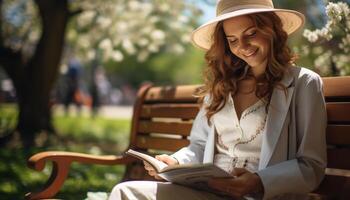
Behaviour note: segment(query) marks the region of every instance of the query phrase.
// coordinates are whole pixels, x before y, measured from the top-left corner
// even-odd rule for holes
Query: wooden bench
[[[136,149],[151,153],[162,151],[169,152],[169,153],[189,144],[188,137],[191,129],[192,123],[199,109],[199,105],[196,98],[192,95],[199,86],[197,85],[170,87],[153,87],[148,85],[141,88],[138,93],[137,99],[134,106],[129,148]],[[338,77],[324,78],[324,90],[327,103],[328,125],[327,131],[328,155],[328,164],[327,175],[318,189],[310,195],[314,199],[350,199],[350,76],[346,77]],[[44,152],[33,155],[28,161],[28,166],[38,171],[43,171],[46,162],[52,161],[53,165],[51,176],[46,185],[41,191],[27,194],[26,199],[42,199],[54,197],[61,187],[68,174],[69,169],[72,162],[95,164],[112,165],[121,164],[126,165],[126,169],[123,180],[150,179],[143,169],[143,165],[134,159],[123,155],[119,156],[95,156],[86,154],[65,152]]]

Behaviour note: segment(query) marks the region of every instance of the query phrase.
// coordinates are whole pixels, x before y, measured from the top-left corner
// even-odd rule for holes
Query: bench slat
[[[349,145],[350,143],[350,125],[328,125],[327,128],[327,144],[334,145]]]
[[[327,103],[327,114],[328,122],[331,123],[341,123],[350,124],[350,103],[346,102],[341,102],[343,103]]]
[[[154,87],[150,89],[145,97],[145,103],[152,102],[170,102],[168,103],[175,102],[191,102],[196,103],[198,98],[194,97],[193,95],[197,88],[198,88],[202,85],[182,85],[184,86],[179,86],[173,87],[175,86],[161,87]]]
[[[350,199],[350,189],[349,191],[350,185],[350,177],[341,176],[327,175],[326,175],[323,181],[319,187],[315,192],[315,193],[323,195],[327,197],[327,199]]]
[[[144,118],[160,117],[167,118],[173,118],[190,119],[194,119],[197,114],[199,110],[199,106],[196,104],[157,104],[155,105],[144,105],[142,108],[141,113],[141,117]]]
[[[160,138],[145,136],[138,136],[137,139],[136,144],[137,148],[146,149],[152,149],[170,151],[174,151],[178,150],[183,147],[188,145],[189,143],[190,142],[186,139],[182,139],[164,138]]]
[[[322,78],[324,83],[323,88],[324,86],[324,93],[325,97],[345,97],[350,98],[350,76],[344,76],[342,77],[326,77]]]
[[[350,161],[349,157],[350,153],[350,148],[329,148],[327,151],[327,161],[328,159],[327,167],[330,168],[341,169],[350,170]]]
[[[191,131],[192,123],[170,122],[155,122],[143,120],[141,120],[139,124],[139,128],[138,131],[142,133],[161,133],[174,134],[184,136],[189,136]]]

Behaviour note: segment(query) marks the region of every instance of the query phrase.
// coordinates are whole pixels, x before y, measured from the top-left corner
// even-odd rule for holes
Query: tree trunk
[[[17,91],[19,110],[17,129],[21,136],[24,146],[33,145],[36,134],[42,131],[46,131],[50,133],[54,132],[53,126],[51,120],[50,94],[58,75],[60,61],[64,44],[65,32],[69,16],[67,0],[36,0],[42,21],[42,34],[33,56],[24,66],[21,74],[14,82]]]

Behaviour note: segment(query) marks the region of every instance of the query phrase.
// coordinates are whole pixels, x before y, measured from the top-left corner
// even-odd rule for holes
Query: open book
[[[233,176],[222,169],[211,163],[199,164],[182,164],[169,166],[163,162],[160,161],[153,157],[146,154],[129,149],[126,154],[133,156],[146,162],[153,166],[159,176],[165,180],[171,182],[187,186],[194,188],[213,192],[218,193],[218,192],[213,190],[209,188],[207,184],[210,179],[215,178],[234,178]]]

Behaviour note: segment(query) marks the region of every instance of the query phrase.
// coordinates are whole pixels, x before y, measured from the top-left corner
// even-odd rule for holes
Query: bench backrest
[[[350,75],[345,77],[329,77],[323,78],[324,86],[324,93],[326,101],[328,122],[327,129],[327,146],[328,144],[327,155],[328,163],[327,165],[326,176],[316,193],[322,194],[328,196],[330,196],[335,199],[350,199]]]
[[[169,87],[152,87],[149,85],[143,87],[139,90],[138,97],[134,109],[130,142],[130,148],[151,152],[173,152],[189,144],[188,138],[191,128],[193,120],[199,110],[198,99],[192,95],[200,85]],[[319,188],[315,193],[327,195],[346,195],[350,196],[350,76],[345,77],[333,77],[323,78],[324,84],[324,91],[327,107],[328,124],[327,129],[328,158],[327,175],[325,179]]]
[[[173,152],[189,144],[188,137],[191,130],[193,120],[198,112],[199,108],[198,99],[192,96],[194,90],[200,86],[192,85],[190,86],[164,87],[158,87],[144,86],[139,91],[137,100],[135,104],[134,109],[130,143],[131,148],[147,151],[151,150]]]

